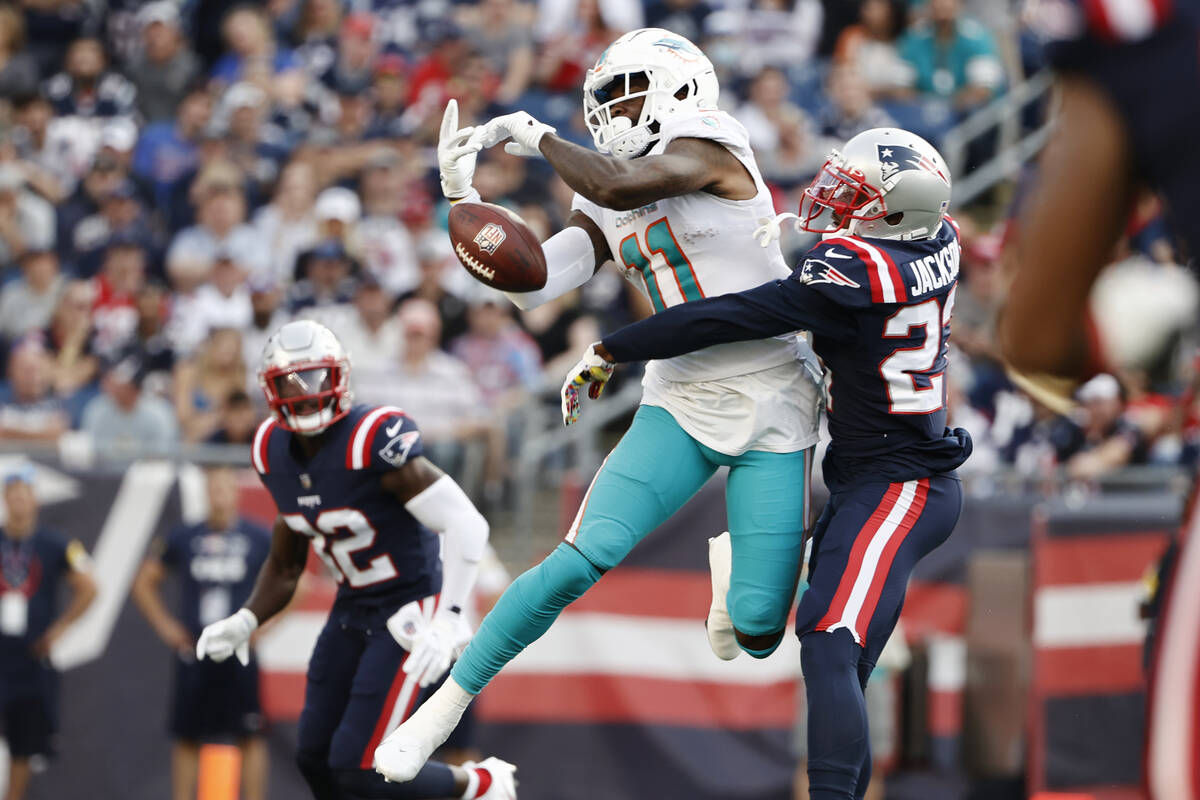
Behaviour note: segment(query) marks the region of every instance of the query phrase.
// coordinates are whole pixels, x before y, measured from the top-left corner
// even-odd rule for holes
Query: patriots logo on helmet
[[[923,170],[937,176],[949,186],[949,180],[943,171],[933,161],[913,148],[891,144],[879,144],[876,149],[880,163],[882,180],[886,182],[899,172],[911,170]]]

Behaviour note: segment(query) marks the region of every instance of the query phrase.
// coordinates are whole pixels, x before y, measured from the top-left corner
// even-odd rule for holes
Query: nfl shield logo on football
[[[498,248],[506,238],[506,234],[503,228],[499,225],[495,223],[487,223],[479,232],[474,240],[475,244],[484,252],[488,254],[494,254]]]
[[[311,489],[312,483],[310,476],[305,473],[299,474],[299,480],[301,484],[304,489]]]

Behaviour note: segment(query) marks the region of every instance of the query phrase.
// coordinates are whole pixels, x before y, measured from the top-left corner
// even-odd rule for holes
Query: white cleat
[[[405,721],[383,740],[374,752],[374,769],[390,781],[405,782],[414,779],[434,751],[443,744],[458,724],[463,713],[473,697],[450,678]]]
[[[468,762],[463,764],[463,768],[475,768],[487,770],[491,776],[492,782],[489,788],[482,794],[476,795],[476,800],[516,800],[516,783],[515,776],[516,766],[495,757],[490,757],[478,763]]]
[[[742,651],[737,641],[735,629],[728,611],[726,599],[730,584],[732,563],[731,534],[727,531],[718,536],[709,539],[709,557],[712,587],[712,600],[706,622],[706,630],[710,647],[717,657],[727,661],[736,658]]]

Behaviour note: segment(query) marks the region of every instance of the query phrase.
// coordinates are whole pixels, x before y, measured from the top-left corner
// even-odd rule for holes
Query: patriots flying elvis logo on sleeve
[[[892,144],[877,144],[877,152],[881,167],[881,177],[884,182],[888,181],[899,172],[910,170],[923,170],[936,175],[949,186],[949,180],[941,169],[929,159],[913,148]]]

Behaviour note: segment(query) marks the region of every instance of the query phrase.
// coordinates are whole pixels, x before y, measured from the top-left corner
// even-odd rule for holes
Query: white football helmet
[[[349,384],[350,363],[346,351],[333,333],[323,325],[311,320],[300,320],[285,324],[269,338],[264,348],[258,372],[259,383],[272,414],[282,427],[295,433],[309,436],[318,434],[349,413],[352,405],[352,394]]]
[[[587,74],[584,84],[584,102],[585,122],[599,151],[625,160],[645,154],[660,137],[659,126],[672,115],[685,111],[717,108],[719,86],[713,65],[700,49],[686,38],[661,28],[646,28],[632,31],[620,37],[605,50]],[[645,97],[638,121],[612,114],[613,104],[641,96]],[[645,91],[630,92],[630,77],[643,73],[649,85]]]
[[[936,149],[919,136],[899,128],[877,128],[860,133],[849,140],[841,151],[834,150],[804,194],[800,209],[801,226],[808,231],[826,233],[844,230],[852,234],[875,238],[910,240],[934,236],[948,208],[951,195],[951,177],[949,169]]]

